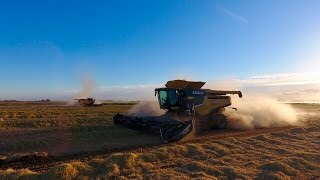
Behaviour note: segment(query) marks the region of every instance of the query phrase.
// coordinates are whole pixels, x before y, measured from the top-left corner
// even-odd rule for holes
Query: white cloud
[[[263,92],[270,94],[282,101],[293,102],[320,102],[320,73],[291,73],[289,74],[277,74],[251,77],[244,80],[242,80],[244,89],[247,90]]]
[[[154,92],[155,88],[163,87],[165,85],[159,84],[141,84],[141,85],[121,86],[102,86],[98,88],[97,89],[93,94],[96,98],[102,99],[121,100],[152,100],[154,97]]]
[[[219,8],[218,8],[221,12],[229,16],[234,19],[243,23],[249,23],[248,19],[247,19],[240,15],[232,11],[231,11],[228,9],[221,7]]]
[[[309,102],[313,102],[315,101],[320,102],[320,73],[288,73],[286,74],[273,74],[257,76],[253,76],[245,78],[233,78],[209,81],[204,88],[216,89],[219,90],[242,90],[244,95],[249,92],[264,93],[277,98],[282,101]],[[155,83],[135,85],[113,86],[100,86],[95,88],[89,96],[102,100],[157,100],[154,96],[154,88],[164,87],[165,82],[163,83]],[[70,100],[77,96],[80,89],[72,89],[70,90],[60,90],[58,91],[34,94],[13,94],[15,93],[7,94],[1,93],[2,97],[0,99],[21,99],[26,100],[35,99],[43,99],[50,98],[56,100]]]
[[[239,78],[231,78],[223,80],[215,81],[209,81],[205,87],[205,88],[218,89],[223,89],[230,90],[239,89],[245,92],[253,92],[267,93],[283,101],[320,101],[320,73],[307,73],[295,73],[277,74],[273,74],[257,76],[253,76],[246,78],[241,79]],[[93,95],[97,98],[103,99],[122,100],[155,100],[154,93],[155,88],[163,87],[165,83],[161,84],[145,84],[129,86],[108,86],[100,87],[95,91]]]
[[[245,78],[231,78],[222,80],[214,81],[209,81],[205,88],[217,89],[230,90],[242,90],[244,95],[250,92],[267,94],[276,98],[282,101],[299,102],[320,102],[320,73],[288,73],[286,74],[273,74],[257,76],[253,76]]]
[[[286,74],[277,74],[258,76],[253,76],[245,79],[239,80],[241,83],[247,86],[287,86],[294,85],[292,86],[300,85],[319,84],[320,82],[320,73],[288,73]]]
[[[211,81],[209,81],[204,88],[228,90],[236,90],[238,89],[243,91],[244,95],[248,92],[266,93],[275,97],[283,101],[320,101],[320,73],[288,73],[284,74],[273,74],[257,76],[253,76],[245,78],[233,78]],[[100,99],[123,100],[157,100],[154,96],[154,88],[164,87],[165,82],[162,84],[158,83],[154,84],[146,84],[126,86],[101,86],[95,89],[92,95],[95,98]],[[62,94],[66,97],[68,96],[72,98],[72,95],[77,94],[78,90],[73,90]]]

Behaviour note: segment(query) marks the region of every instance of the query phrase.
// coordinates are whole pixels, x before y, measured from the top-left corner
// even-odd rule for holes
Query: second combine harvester
[[[198,131],[203,131],[216,128],[219,129],[223,129],[227,127],[227,118],[223,113],[226,107],[231,106],[231,97],[227,94],[236,94],[241,98],[243,94],[239,91],[227,91],[204,89],[200,89],[204,86],[205,82],[196,82],[181,80],[167,81],[166,87],[155,89],[155,94],[158,98],[159,104],[161,109],[165,110],[164,114],[160,116],[150,116],[142,117],[123,115],[118,113],[114,116],[113,120],[116,125],[122,125],[129,128],[141,130],[146,132],[159,134],[164,142],[171,142],[178,141],[182,139],[195,129]]]

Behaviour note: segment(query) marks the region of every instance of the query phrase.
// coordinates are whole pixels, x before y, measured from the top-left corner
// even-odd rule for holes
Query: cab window
[[[171,89],[167,91],[170,102],[170,106],[171,104],[172,106],[177,104],[178,100],[178,98],[177,93],[175,89]]]
[[[160,105],[162,107],[166,107],[167,103],[167,100],[168,96],[167,91],[163,90],[162,90],[158,92],[158,96]]]

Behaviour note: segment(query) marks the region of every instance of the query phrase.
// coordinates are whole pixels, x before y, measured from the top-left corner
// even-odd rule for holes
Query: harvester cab
[[[158,95],[158,99],[159,103],[161,109],[163,109],[167,111],[192,111],[194,106],[195,107],[200,105],[204,103],[203,102],[206,94],[205,90],[201,90],[200,88],[204,85],[204,82],[191,82],[179,80],[174,80],[176,81],[170,81],[166,84],[166,88],[159,88],[155,89],[155,94]],[[185,84],[182,83],[185,82]]]
[[[239,91],[224,91],[205,89],[200,89],[204,86],[205,82],[196,82],[181,80],[175,80],[173,81],[168,81],[164,88],[159,88],[155,89],[155,95],[157,96],[160,108],[166,111],[163,115],[151,117],[136,117],[117,114],[113,119],[115,124],[124,125],[130,128],[142,130],[155,133],[160,133],[162,139],[166,142],[178,141],[188,135],[192,130],[196,128],[198,132],[215,128],[222,129],[227,128],[227,118],[223,113],[225,107],[231,106],[231,97],[227,94],[236,94],[241,98],[243,94]],[[197,127],[194,127],[195,123]]]

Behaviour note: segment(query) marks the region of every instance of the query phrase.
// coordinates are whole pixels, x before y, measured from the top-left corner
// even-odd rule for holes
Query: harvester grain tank
[[[226,107],[231,106],[231,97],[226,95],[233,94],[231,95],[237,94],[241,99],[242,95],[241,91],[226,91],[220,90],[202,89],[206,82],[197,82],[181,80],[174,80],[172,81],[168,81],[165,87],[155,89],[155,96],[157,96],[160,108],[166,111],[164,114],[160,116],[139,117],[120,114],[119,113],[114,116],[113,120],[115,125],[122,125],[134,129],[142,130],[147,132],[159,134],[164,142],[171,142],[181,140],[194,130],[201,131],[209,130],[214,128],[221,129],[227,128],[228,123],[227,118],[223,113]]]

